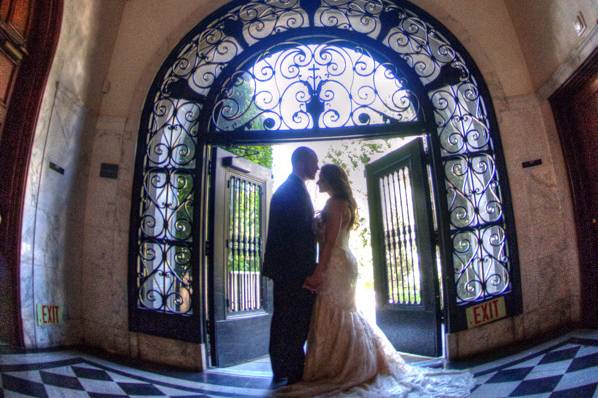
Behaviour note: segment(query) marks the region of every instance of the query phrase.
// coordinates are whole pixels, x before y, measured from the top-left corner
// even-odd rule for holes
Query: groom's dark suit
[[[316,242],[312,227],[314,213],[310,198],[301,179],[291,174],[273,195],[271,201],[267,240],[262,273],[274,281],[274,309],[272,318],[270,340],[270,353],[274,379],[288,378],[290,383],[301,379],[305,357],[303,347],[307,337],[315,296],[302,287],[305,278],[312,274],[315,267],[316,253]]]

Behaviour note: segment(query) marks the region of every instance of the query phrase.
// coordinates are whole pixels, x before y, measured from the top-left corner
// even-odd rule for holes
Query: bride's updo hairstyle
[[[331,198],[340,199],[346,201],[349,207],[351,214],[351,218],[349,223],[349,227],[355,227],[357,220],[357,206],[346,172],[340,167],[334,164],[326,164],[321,167],[319,175],[321,179],[325,180],[331,188]]]

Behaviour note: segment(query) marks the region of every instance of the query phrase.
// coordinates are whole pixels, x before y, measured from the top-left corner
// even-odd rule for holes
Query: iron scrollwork
[[[380,21],[395,20],[390,27],[382,30],[381,37],[384,44],[399,54],[415,72],[426,89],[433,107],[445,176],[445,186],[453,247],[453,259],[457,304],[462,305],[504,294],[511,290],[512,261],[509,255],[500,179],[496,169],[495,147],[484,98],[480,94],[479,86],[466,61],[449,39],[413,11],[389,1],[380,0],[379,4],[384,4],[383,11],[380,15]],[[463,260],[464,247],[469,248],[467,261]],[[495,253],[496,247],[500,247],[500,256]],[[486,241],[487,235],[495,238]]]
[[[141,243],[139,247],[137,276],[139,287],[139,305],[143,308],[183,314],[191,313],[190,301],[192,294],[191,243],[193,220],[193,194],[195,189],[192,175],[182,170],[163,168],[154,168],[147,172],[144,185],[145,196],[142,202],[142,215],[140,225]]]
[[[250,45],[254,44],[271,35],[285,31],[309,26],[309,17],[306,11],[300,7],[299,0],[277,0],[279,1],[261,2],[251,2],[241,8],[238,12],[240,20],[243,22],[243,35],[246,42]]]
[[[141,203],[135,204],[136,220],[132,251],[135,257],[137,307],[181,314],[192,314],[192,302],[197,295],[191,288],[194,277],[191,258],[196,243],[200,208],[193,201],[200,170],[197,166],[199,120],[209,120],[206,133],[225,133],[235,131],[315,130],[369,126],[374,133],[377,127],[418,120],[428,111],[433,114],[443,169],[452,250],[457,304],[463,305],[510,292],[514,270],[505,210],[504,196],[506,188],[497,167],[497,133],[489,122],[489,94],[481,94],[475,69],[458,44],[425,15],[404,1],[378,0],[255,0],[247,2],[234,2],[206,24],[199,25],[170,57],[149,96],[140,134],[140,143],[144,146],[143,159],[139,159],[135,174]],[[417,97],[411,89],[417,82],[407,81],[392,62],[380,59],[361,44],[342,39],[346,30],[378,42],[391,55],[400,57],[415,74],[428,98]],[[311,29],[326,30],[326,39],[304,41],[289,39],[291,30],[303,39]],[[237,62],[240,66],[215,87],[223,71],[240,57],[252,62]],[[285,39],[277,43],[270,38],[287,31]],[[259,43],[270,40],[267,50]]]
[[[455,157],[445,162],[445,169],[449,211],[451,216],[451,229],[482,226],[486,224],[492,224],[501,220],[502,214],[499,185],[497,180],[496,171],[492,157],[486,154],[481,154],[473,157],[465,156]]]
[[[296,130],[333,128],[368,125],[393,124],[416,121],[419,113],[419,104],[416,96],[407,86],[407,82],[398,72],[395,66],[387,62],[379,62],[368,51],[354,43],[338,40],[331,40],[313,44],[304,44],[297,42],[285,42],[268,49],[256,57],[250,68],[237,70],[225,81],[212,113],[210,129],[217,131],[252,130]]]
[[[191,299],[193,292],[191,285],[191,247],[182,245],[147,241],[140,245],[139,256],[142,267],[140,278],[140,288],[138,294],[139,305],[146,309],[186,315],[192,314]]]
[[[503,223],[503,206],[493,157],[484,153],[473,156],[460,155],[445,161],[445,169],[451,232],[454,251],[453,257],[457,298],[463,302],[483,300],[508,292],[511,287],[510,270],[511,266]]]
[[[138,291],[138,308],[188,315],[192,313],[191,301],[192,293],[191,283],[193,274],[191,264],[194,206],[193,196],[195,191],[194,169],[196,164],[197,120],[200,108],[194,102],[172,99],[157,100],[154,106],[150,127],[146,142],[145,159],[146,166],[143,179],[138,231],[139,241],[136,271]]]
[[[385,7],[384,3],[380,1],[360,0],[322,0],[320,6],[317,10],[314,17],[314,22],[315,26],[328,27],[334,27],[340,29],[345,29],[355,31],[369,36],[375,39],[380,33],[382,24],[380,20],[380,15]]]
[[[455,278],[458,297],[464,301],[474,301],[485,300],[506,293],[510,287],[510,264],[506,241],[505,231],[499,224],[494,226],[466,231],[460,231],[452,235],[454,251],[453,258],[455,270]]]

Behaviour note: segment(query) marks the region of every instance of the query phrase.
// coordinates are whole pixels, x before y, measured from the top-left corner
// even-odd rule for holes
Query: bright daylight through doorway
[[[358,205],[359,223],[350,238],[350,246],[359,264],[359,272],[358,285],[356,291],[356,303],[358,308],[371,322],[375,324],[376,311],[370,231],[368,201],[365,171],[365,165],[370,163],[399,148],[418,137],[414,136],[405,138],[351,139],[287,143],[264,146],[227,148],[225,149],[271,169],[273,182],[273,193],[284,182],[292,170],[290,160],[292,152],[299,146],[307,146],[313,149],[318,155],[320,168],[325,163],[335,163],[346,169]],[[328,195],[319,191],[314,181],[307,181],[306,185],[316,211],[321,210],[325,205]],[[411,195],[411,191],[406,194]]]

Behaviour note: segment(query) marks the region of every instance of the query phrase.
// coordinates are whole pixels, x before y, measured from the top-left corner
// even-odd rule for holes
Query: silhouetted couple
[[[308,147],[298,147],[291,156],[293,172],[272,196],[263,273],[274,281],[274,303],[270,339],[270,352],[274,386],[289,385],[276,391],[276,395],[310,397],[321,395],[372,396],[434,396],[457,397],[467,396],[474,383],[470,373],[417,368],[407,365],[381,331],[369,322],[355,309],[355,289],[358,272],[357,263],[349,247],[349,235],[357,220],[357,207],[346,171],[333,164],[322,165],[317,183],[320,192],[328,193],[329,198],[321,212],[314,219],[314,209],[304,181],[314,179],[319,168],[317,154]],[[315,258],[318,244],[319,258]],[[307,353],[303,350],[307,339]]]

